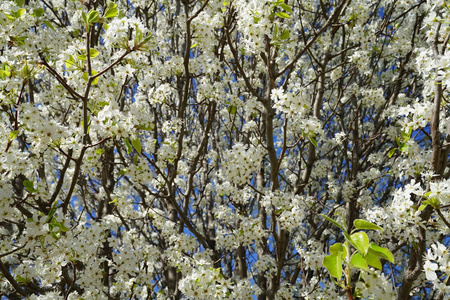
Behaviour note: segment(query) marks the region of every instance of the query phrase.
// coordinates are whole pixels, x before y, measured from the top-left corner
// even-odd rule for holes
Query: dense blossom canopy
[[[0,299],[424,299],[449,299],[450,163],[450,95],[450,1],[442,0],[118,0],[1,0],[0,11]]]

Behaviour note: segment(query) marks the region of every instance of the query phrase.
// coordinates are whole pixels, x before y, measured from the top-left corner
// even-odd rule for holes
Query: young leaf
[[[350,265],[354,267],[359,269],[368,270],[368,266],[366,261],[361,253],[357,252],[355,252],[352,256],[350,263]]]
[[[99,79],[99,77],[95,77],[92,81],[92,85],[96,85],[98,83]],[[91,71],[92,75],[92,76],[96,75],[98,72],[94,70]]]
[[[289,39],[290,35],[290,33],[288,29],[285,29],[282,33],[279,38],[281,39],[279,40],[284,40]]]
[[[275,15],[281,18],[285,18],[286,19],[291,17],[287,14],[288,13],[283,12],[276,12]]]
[[[395,153],[397,149],[398,148],[392,148],[388,153],[388,157],[391,158]]]
[[[370,252],[370,248],[369,251],[365,257],[364,257],[368,265],[372,266],[380,270],[382,269],[382,265],[378,257]]]
[[[371,253],[377,256],[385,259],[391,262],[392,263],[394,263],[394,259],[393,255],[389,249],[385,248],[379,246],[374,243],[370,243],[370,249],[369,249]]]
[[[334,220],[327,216],[322,214],[318,214],[323,217],[339,228],[342,230],[343,229],[342,226],[343,225],[341,225]]]
[[[278,5],[286,11],[291,13],[293,12],[290,6],[284,3],[281,3]]]
[[[69,59],[66,60],[65,63],[66,68],[69,69],[73,66],[75,65],[75,61],[72,55],[69,55]]]
[[[140,155],[141,153],[141,143],[139,138],[138,138],[131,140],[131,143],[135,149]]]
[[[125,144],[127,148],[127,154],[130,154],[132,150],[132,147],[128,139],[129,138],[124,138]]]
[[[24,180],[23,184],[26,190],[30,193],[32,193],[36,191],[34,188],[33,184],[34,183],[28,180]]]
[[[82,11],[82,16],[81,14],[83,22],[86,26],[88,25],[87,16],[84,11],[83,13]]]
[[[42,8],[35,8],[37,9],[33,9],[33,15],[38,18],[42,16],[43,14],[44,16],[45,10]]]
[[[26,9],[22,8],[20,9],[15,12],[15,16],[16,18],[20,18],[26,11]]]
[[[421,205],[420,206],[418,209],[418,211],[421,211],[425,209],[428,205],[428,203],[425,203],[425,200],[424,203]]]
[[[365,230],[383,230],[382,228],[368,221],[361,219],[355,219],[353,223],[355,227],[355,228]]]
[[[408,131],[402,131],[401,135],[401,139],[404,143],[405,142],[409,141],[410,138],[412,133],[412,127],[410,127],[409,126]]]
[[[318,147],[318,143],[317,142],[312,135],[308,135],[309,140],[314,146],[316,148]]]
[[[341,254],[343,253],[345,248],[344,248],[342,243],[336,243],[331,246],[330,247],[330,254],[333,255],[338,255],[340,252]]]
[[[55,200],[47,216],[46,223],[48,223],[53,217],[56,212],[58,204],[58,200]]]
[[[19,131],[17,130],[13,130],[15,131],[10,132],[9,137],[9,141],[11,141],[15,139],[16,139],[16,136],[17,138]]]
[[[107,7],[110,8],[116,8],[117,6],[118,5],[113,2],[109,0],[107,2]]]
[[[90,48],[89,52],[90,58],[94,58],[98,56],[100,52],[97,50],[93,48]]]
[[[342,260],[340,255],[337,256],[333,255],[329,255],[323,258],[323,265],[326,267],[330,274],[332,276],[338,279],[339,280],[342,276]]]
[[[362,232],[357,232],[351,235],[350,238],[351,238],[350,242],[361,254],[366,255],[369,248],[369,239],[366,233],[361,231]]]
[[[100,17],[98,12],[96,10],[92,10],[88,13],[87,17],[87,21],[88,25],[92,25],[98,21]]]
[[[115,7],[110,7],[112,8],[108,8],[105,12],[105,13],[104,17],[107,18],[112,18],[118,15],[118,9]]]
[[[55,29],[51,23],[47,20],[44,20],[43,23],[48,27],[53,30],[55,30]]]
[[[87,83],[89,79],[89,76],[87,72],[84,72],[82,75],[82,79],[86,81]]]
[[[408,148],[408,144],[406,143],[400,143],[399,150],[401,152],[406,152]]]
[[[236,106],[232,105],[231,104],[228,108],[228,112],[233,115],[236,114],[237,110]]]

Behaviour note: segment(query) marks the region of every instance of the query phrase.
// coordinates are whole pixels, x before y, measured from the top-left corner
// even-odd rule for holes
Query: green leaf
[[[290,33],[288,29],[285,29],[280,36],[279,35],[280,40],[284,40],[289,39],[290,35]]]
[[[150,124],[144,125],[140,124],[138,127],[139,130],[143,130],[150,131],[154,129],[154,124],[152,123],[148,123]]]
[[[275,15],[281,18],[288,19],[286,18],[290,18],[290,17],[287,13],[283,12],[276,12]]]
[[[21,76],[24,78],[28,77],[30,69],[29,68],[27,63],[26,61],[22,68],[21,72]]]
[[[15,37],[10,37],[10,41],[19,45],[24,45],[27,38],[26,36],[13,36]]]
[[[17,138],[19,131],[17,130],[13,130],[15,131],[10,132],[9,137],[9,141],[11,141],[15,139],[16,139],[16,136]]]
[[[352,257],[350,261],[350,265],[354,267],[359,269],[368,270],[368,266],[366,261],[362,254],[358,252],[355,252],[352,256]]]
[[[65,232],[69,231],[70,229],[65,226],[63,222],[57,222],[56,219],[51,220],[59,227],[60,231]]]
[[[130,154],[132,150],[132,147],[128,139],[129,138],[124,138],[125,144],[127,148],[127,154]]]
[[[392,263],[394,263],[394,259],[393,255],[389,249],[385,248],[379,246],[374,243],[370,243],[370,253],[371,253],[377,256],[385,259],[391,262]]]
[[[56,212],[57,208],[58,201],[56,200],[55,200],[47,216],[46,223],[48,223],[53,217]]]
[[[198,44],[196,43],[194,44],[190,47],[191,49],[197,47]]]
[[[285,10],[286,11],[291,13],[293,12],[290,6],[284,3],[281,3],[277,6],[279,6]]]
[[[1,79],[5,79],[11,76],[11,72],[4,70],[0,70],[0,77]]]
[[[92,81],[92,85],[94,85],[98,84],[99,78],[100,77],[95,77]],[[91,72],[93,76],[97,74],[98,72],[94,70],[91,71]]]
[[[353,223],[355,228],[365,230],[383,230],[382,228],[368,221],[361,219],[355,219]]]
[[[342,230],[343,229],[342,225],[341,225],[334,220],[327,216],[322,214],[318,214],[323,217],[339,228]]]
[[[400,152],[404,152],[407,151],[408,147],[407,143],[400,143],[399,150]]]
[[[25,277],[23,277],[19,275],[17,275],[15,279],[16,279],[16,280],[19,285],[23,285],[27,284],[30,280]]]
[[[82,61],[85,61],[87,58],[86,54],[81,54],[77,56],[78,59]]]
[[[366,255],[369,248],[369,239],[366,233],[361,231],[362,232],[357,232],[351,235],[350,238],[351,238],[350,242],[361,254]]]
[[[380,270],[382,269],[382,265],[378,257],[370,252],[370,248],[369,251],[365,257],[364,257],[368,265],[372,266]]]
[[[318,147],[318,143],[317,142],[312,135],[308,135],[309,140],[314,146],[316,148]]]
[[[98,150],[97,148],[96,153],[100,155],[104,153],[105,151],[106,150],[101,148],[99,149]]]
[[[332,255],[336,255],[340,252],[343,252],[344,250],[343,244],[341,243],[336,243],[331,246],[330,247],[330,254]]]
[[[118,9],[115,7],[111,8],[108,8],[105,12],[105,13],[104,17],[107,18],[112,18],[117,16],[118,14]]]
[[[388,153],[388,157],[391,158],[395,153],[397,149],[398,148],[392,148]]]
[[[93,48],[90,48],[89,52],[90,58],[94,58],[98,56],[100,52],[97,50]]]
[[[14,13],[16,18],[20,18],[21,16],[25,14],[26,10],[25,8],[20,8],[22,9],[19,9]]]
[[[230,105],[228,108],[228,112],[233,115],[236,114],[237,110],[237,107],[233,105]]]
[[[109,0],[107,2],[107,7],[109,8],[113,8],[118,7],[116,6],[118,5],[113,2]]]
[[[26,0],[15,0],[14,3],[15,1],[16,5],[20,7],[24,5],[25,1]]]
[[[425,209],[428,205],[429,204],[425,203],[421,205],[420,206],[418,209],[418,211],[421,211]]]
[[[341,256],[329,255],[323,258],[323,264],[331,275],[339,280],[342,276],[342,261]]]
[[[89,76],[87,72],[84,72],[82,75],[82,79],[86,81],[87,83],[89,79]]]
[[[149,34],[147,35],[146,36],[143,40],[142,43],[147,43],[152,37],[152,35]]]
[[[412,127],[409,127],[407,131],[402,131],[401,135],[401,139],[404,143],[405,142],[409,141],[410,138],[412,133]]]
[[[141,143],[139,138],[138,138],[131,140],[131,143],[135,149],[140,155],[141,153]]]
[[[143,37],[142,31],[136,26],[135,28],[136,32],[135,39],[135,44],[139,44],[141,41]]]
[[[33,15],[38,18],[42,16],[43,14],[44,16],[45,10],[42,8],[36,8],[38,9],[33,9]]]
[[[43,23],[48,27],[53,30],[55,30],[55,29],[51,23],[47,20],[44,20]]]
[[[330,247],[330,254],[333,255],[341,255],[342,259],[346,259],[345,258],[347,255],[347,248],[341,243],[336,243],[331,246]]]
[[[87,72],[84,72],[82,75],[82,79],[86,81],[87,83],[89,80],[89,76]],[[99,78],[97,76],[96,78],[92,80],[92,85],[96,85],[98,82]],[[98,74],[96,73],[99,73],[93,70],[91,71],[92,75]]]
[[[16,18],[14,16],[7,13],[4,13],[8,19],[13,20]]]
[[[437,198],[433,197],[431,198],[427,199],[429,200],[424,201],[424,205],[425,203],[429,205],[430,205],[435,209],[439,209],[441,205],[440,200]]]
[[[26,190],[30,193],[33,193],[37,191],[34,189],[33,182],[32,182],[28,180],[24,180],[23,184]]]
[[[75,65],[75,61],[72,55],[69,55],[69,60],[68,58],[65,62],[66,69],[67,68],[69,69]]]
[[[83,13],[82,11],[82,15],[83,23],[87,26],[88,25],[87,16],[84,11]]]
[[[89,11],[89,12],[87,16],[87,22],[90,26],[91,25],[95,23],[99,20],[100,17],[98,12],[96,10],[93,10]]]

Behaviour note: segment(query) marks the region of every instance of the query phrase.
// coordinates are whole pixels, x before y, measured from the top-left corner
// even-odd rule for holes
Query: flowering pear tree
[[[447,299],[450,295],[450,164],[448,160],[450,149],[450,0],[164,0],[2,0],[0,8],[0,299],[415,299]]]

